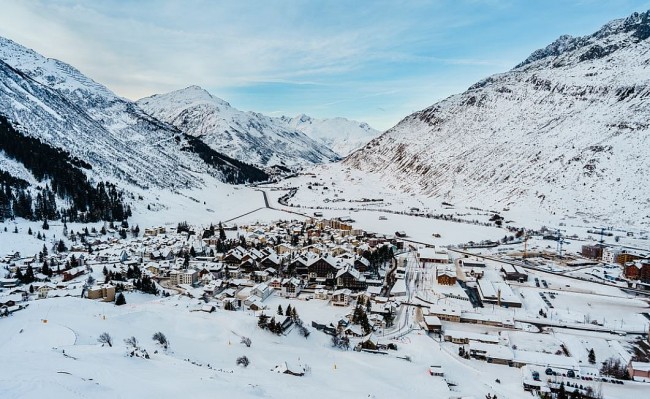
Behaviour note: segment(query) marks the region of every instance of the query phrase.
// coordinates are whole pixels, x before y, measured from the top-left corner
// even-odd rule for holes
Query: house
[[[337,328],[331,323],[328,325],[323,324],[315,321],[312,321],[312,327],[319,331],[321,331],[327,334],[332,336],[337,335]]]
[[[647,259],[634,262],[629,262],[625,265],[624,270],[624,274],[627,279],[633,280],[650,281],[650,259]]]
[[[500,270],[505,280],[524,282],[528,280],[528,274],[520,267],[516,266],[512,264],[503,264]]]
[[[303,287],[302,285],[302,281],[296,278],[289,278],[282,281],[280,289],[281,295],[287,297],[292,298],[296,298],[301,291]]]
[[[19,284],[20,280],[16,278],[0,278],[0,288],[11,288],[15,287]]]
[[[441,320],[455,322],[460,322],[461,316],[461,312],[459,309],[438,305],[431,305],[429,309],[429,315],[438,317]]]
[[[375,350],[378,348],[379,344],[377,339],[374,333],[370,333],[361,339],[359,346],[363,349]]]
[[[650,363],[641,362],[637,362],[631,361],[627,368],[630,377],[634,380],[647,382],[650,381]]]
[[[115,296],[116,292],[115,290],[115,286],[108,284],[103,284],[105,285],[91,287],[87,291],[87,299],[102,299],[107,302],[111,302],[115,301]]]
[[[283,333],[293,325],[293,318],[290,316],[285,316],[283,317],[279,317],[279,320],[276,321],[280,326]]]
[[[262,302],[272,294],[273,290],[272,288],[265,283],[260,283],[256,285],[251,289],[251,295],[258,297]]]
[[[451,286],[456,284],[457,277],[455,271],[450,267],[446,267],[441,269],[436,269],[436,277],[438,284]]]
[[[215,311],[216,309],[214,305],[206,304],[202,306],[200,310],[207,313],[211,313]]]
[[[78,267],[72,268],[64,271],[63,274],[63,281],[69,281],[85,273],[85,267],[79,266]]]
[[[364,277],[359,271],[348,265],[338,271],[335,277],[336,284],[337,288],[347,288],[357,290],[365,290],[367,285]]]
[[[419,248],[418,251],[418,258],[420,262],[424,264],[429,263],[441,264],[445,264],[449,263],[449,256],[447,252],[442,251],[438,251],[434,248]]]
[[[326,300],[328,299],[328,290],[324,288],[325,287],[321,285],[317,285],[314,291],[314,297],[315,299]]]
[[[442,327],[440,319],[436,316],[428,315],[430,316],[424,316],[423,321],[424,326],[427,331],[430,332],[437,332],[439,333],[442,329]]]
[[[315,280],[325,282],[334,279],[338,270],[336,266],[336,262],[334,258],[328,255],[325,255],[308,265],[308,275],[311,280]]]
[[[340,289],[338,290],[333,292],[331,299],[331,301],[332,305],[337,306],[348,306],[350,302],[351,293],[351,289]]]
[[[369,260],[362,256],[356,255],[354,261],[354,266],[359,272],[363,273],[369,270],[370,268],[370,264]]]

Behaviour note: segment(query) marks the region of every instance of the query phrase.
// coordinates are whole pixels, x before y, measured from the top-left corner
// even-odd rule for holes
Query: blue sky
[[[276,115],[295,115],[303,113],[322,118],[339,116],[366,121],[380,130],[389,128],[405,116],[452,94],[461,92],[481,78],[510,69],[536,49],[545,46],[563,34],[582,35],[591,33],[610,20],[650,9],[650,1],[618,0],[540,0],[358,1],[83,1],[35,1],[25,2],[3,2],[0,17],[0,34],[46,55],[69,63],[122,96],[134,99],[197,84],[241,109]]]

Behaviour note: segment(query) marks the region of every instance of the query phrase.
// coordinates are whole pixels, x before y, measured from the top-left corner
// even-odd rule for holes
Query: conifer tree
[[[126,300],[125,297],[121,291],[116,298],[115,305],[120,306],[126,304]]]

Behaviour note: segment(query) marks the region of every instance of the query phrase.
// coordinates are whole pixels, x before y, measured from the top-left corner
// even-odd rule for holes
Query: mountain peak
[[[565,54],[579,50],[583,50],[577,59],[577,63],[606,56],[620,49],[650,38],[650,10],[642,13],[633,13],[629,17],[610,21],[593,34],[580,37],[573,37],[569,35],[563,35],[544,48],[536,50],[525,60],[516,66],[515,69],[520,68],[544,59],[554,59]]]
[[[211,94],[205,89],[197,85],[192,85],[185,88],[177,90],[167,93],[154,95],[150,97],[144,98],[138,101],[145,101],[148,99],[159,98],[163,98],[167,101],[185,105],[197,105],[203,103],[212,104],[218,106],[231,108],[230,104],[224,100]]]

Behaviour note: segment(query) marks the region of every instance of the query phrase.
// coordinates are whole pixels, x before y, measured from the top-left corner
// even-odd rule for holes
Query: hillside
[[[541,211],[559,215],[579,216],[613,222],[622,221],[649,225],[650,188],[644,183],[650,170],[650,161],[641,150],[649,148],[650,88],[650,11],[610,22],[593,35],[575,38],[564,35],[544,49],[535,51],[530,57],[510,71],[492,76],[475,84],[463,93],[452,96],[411,115],[344,161],[345,165],[380,174],[389,184],[407,192],[421,193],[450,202],[458,202],[481,207],[516,208],[533,213]]]
[[[119,97],[100,84],[93,81],[71,66],[60,61],[46,58],[8,39],[0,38],[0,115],[11,134],[34,139],[34,145],[40,143],[48,149],[38,152],[58,154],[62,149],[78,164],[64,163],[57,169],[59,180],[69,182],[71,176],[83,169],[81,176],[86,176],[93,182],[110,181],[124,187],[181,189],[203,187],[205,177],[210,176],[229,183],[242,183],[268,179],[265,172],[208,149],[197,139],[185,136],[182,132],[147,115],[133,102]],[[12,142],[0,142],[0,171],[33,184],[43,184],[54,177],[52,173],[42,173],[34,168],[42,168],[47,158],[26,165],[25,161],[34,149],[24,148],[26,154],[20,155],[8,147]]]
[[[338,160],[339,156],[325,145],[310,138],[299,130],[293,129],[278,119],[252,112],[245,112],[235,109],[227,102],[212,95],[198,86],[191,86],[184,89],[164,94],[156,95],[138,100],[137,104],[152,116],[172,125],[189,135],[198,137],[212,148],[233,158],[261,166],[281,165],[290,167],[305,164],[314,164]]]

